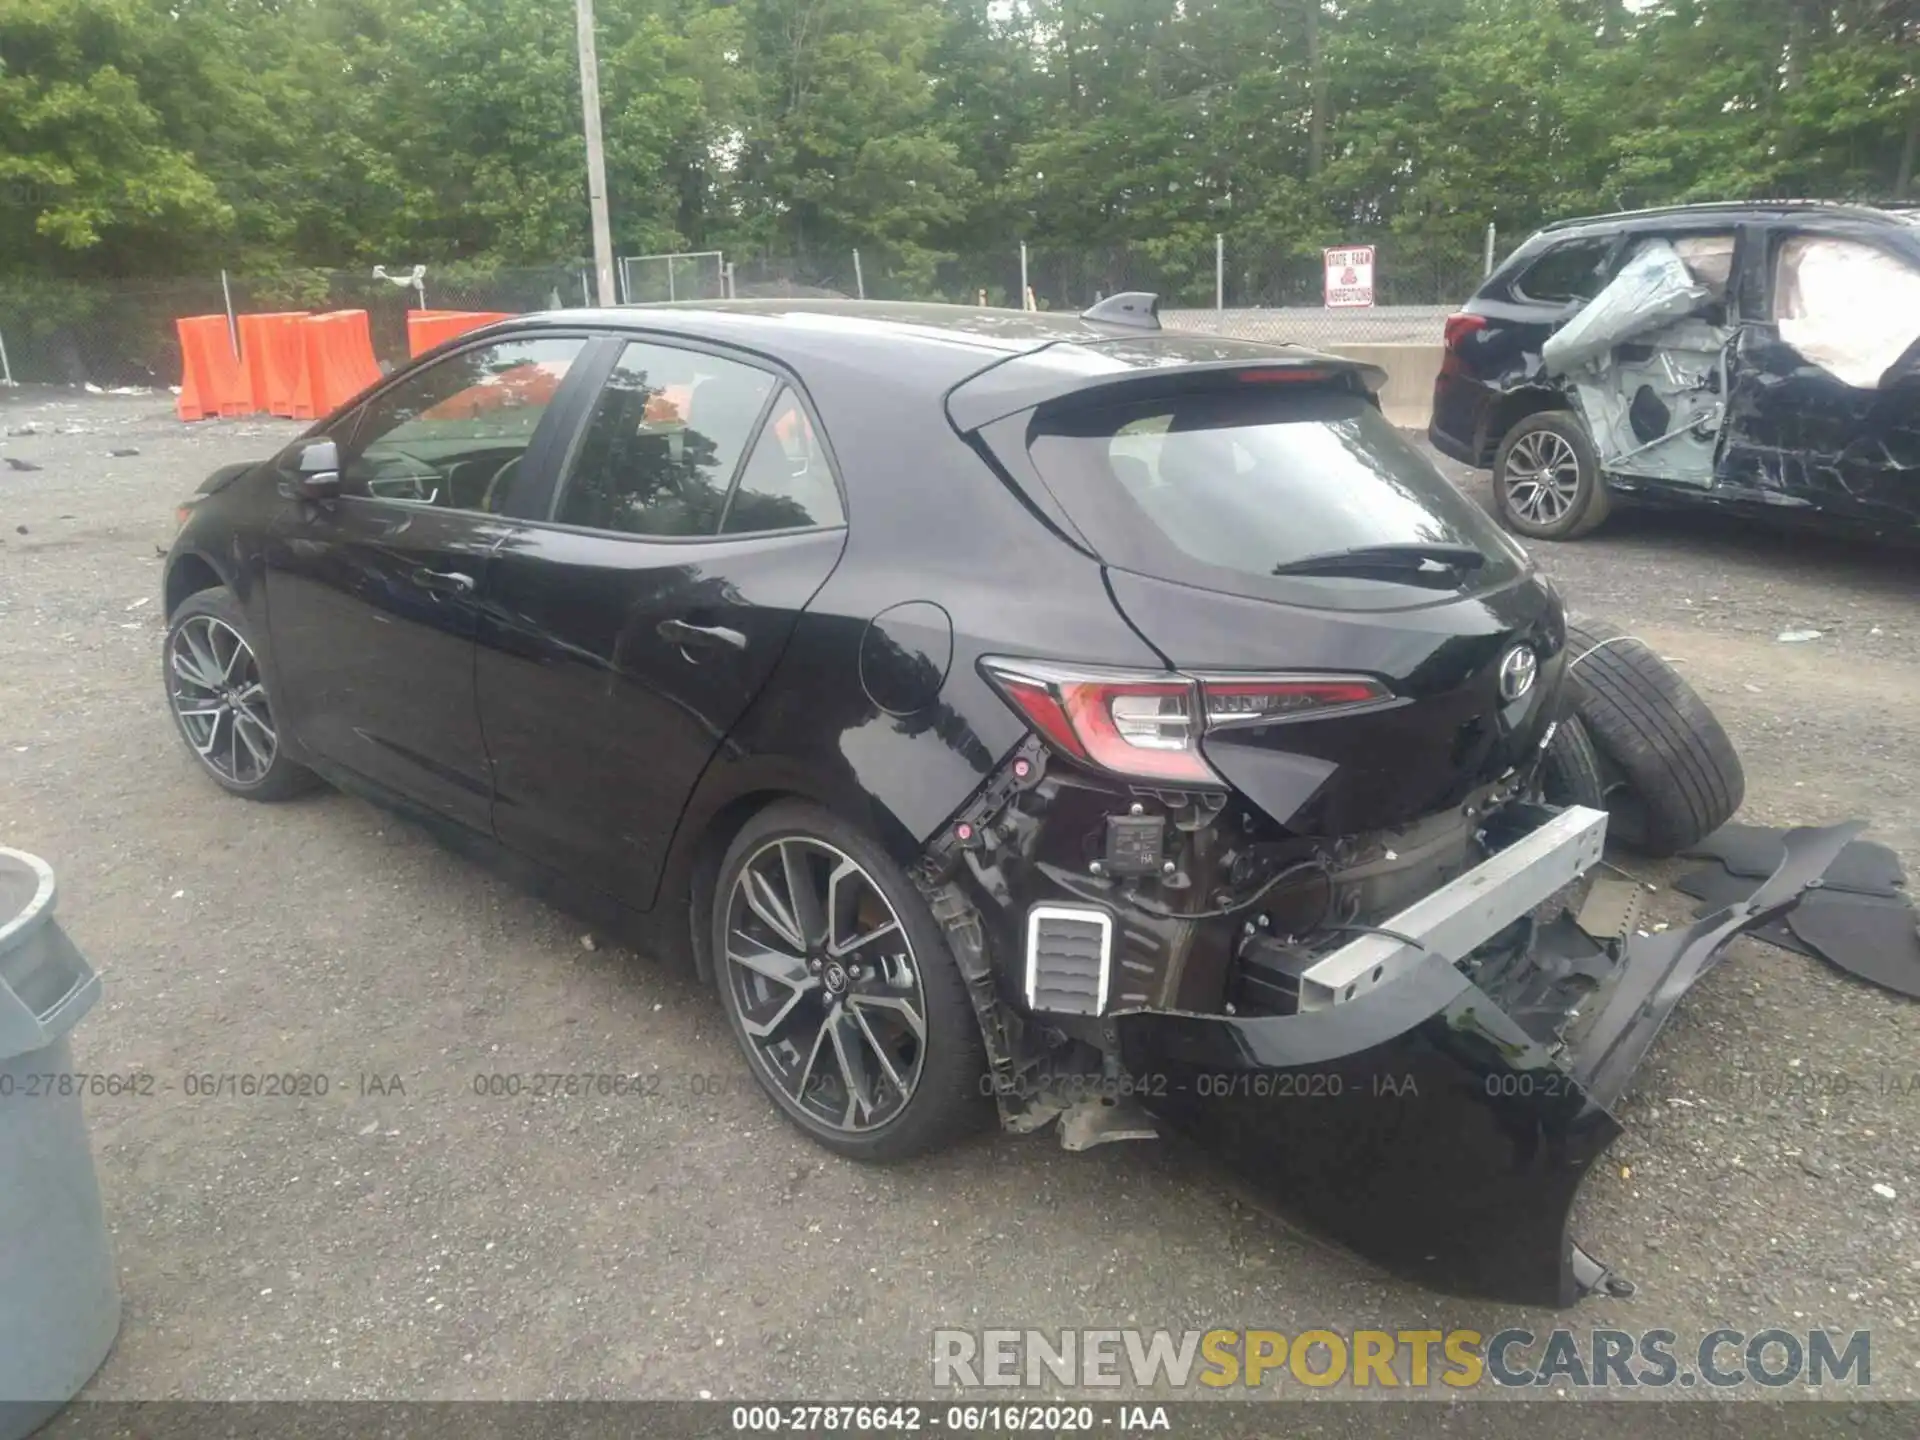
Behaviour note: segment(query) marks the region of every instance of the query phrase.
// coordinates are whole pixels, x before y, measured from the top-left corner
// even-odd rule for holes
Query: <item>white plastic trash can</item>
[[[119,1328],[120,1304],[116,1272],[67,1034],[99,997],[99,978],[53,919],[55,876],[36,856],[0,847],[0,1440],[19,1440],[44,1423],[78,1392],[107,1356]]]

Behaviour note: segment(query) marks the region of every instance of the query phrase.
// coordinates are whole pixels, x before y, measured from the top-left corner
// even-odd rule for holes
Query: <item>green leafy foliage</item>
[[[1009,254],[1019,238],[1117,284],[1138,260],[1184,291],[1209,292],[1212,235],[1224,232],[1237,265],[1284,267],[1342,239],[1382,242],[1402,275],[1475,250],[1487,221],[1513,237],[1554,216],[1684,199],[1795,194],[1888,197],[1912,192],[1920,131],[1920,10],[1907,0],[599,0],[597,36],[616,249],[623,253],[722,248],[742,256],[861,250],[881,292],[1011,295],[1016,278],[975,257]],[[428,266],[457,275],[564,262],[589,250],[573,7],[557,0],[0,0],[0,274],[63,279],[245,272],[290,301],[319,292],[308,267]]]

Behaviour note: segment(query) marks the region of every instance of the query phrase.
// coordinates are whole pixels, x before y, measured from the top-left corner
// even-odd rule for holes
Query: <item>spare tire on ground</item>
[[[1712,833],[1733,816],[1744,799],[1744,772],[1732,742],[1699,694],[1648,646],[1603,620],[1569,615],[1567,648],[1572,704],[1599,755],[1609,815],[1609,837],[1651,856],[1669,856]]]

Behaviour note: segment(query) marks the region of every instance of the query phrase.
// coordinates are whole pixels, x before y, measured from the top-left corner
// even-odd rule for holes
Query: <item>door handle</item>
[[[666,640],[680,646],[695,646],[718,649],[724,648],[743,651],[747,648],[748,639],[741,631],[719,626],[698,626],[679,619],[667,619],[658,624],[657,631]]]
[[[460,595],[469,595],[475,590],[476,583],[472,576],[458,572],[439,572],[424,568],[417,568],[411,574],[410,579],[414,585],[430,591]]]

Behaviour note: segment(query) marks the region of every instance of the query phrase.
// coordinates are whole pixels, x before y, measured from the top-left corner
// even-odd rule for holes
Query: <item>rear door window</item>
[[[765,371],[708,354],[645,342],[626,345],[597,402],[571,459],[553,517],[558,523],[645,536],[684,538],[715,535],[731,483],[778,382]]]
[[[1565,241],[1549,249],[1529,265],[1514,281],[1514,288],[1524,299],[1560,303],[1590,300],[1606,283],[1606,263],[1614,245],[1612,237]]]
[[[726,504],[720,532],[742,534],[838,526],[844,519],[837,486],[807,413],[791,390],[783,390]]]
[[[1029,456],[1043,481],[1101,559],[1116,567],[1211,589],[1339,608],[1393,608],[1484,590],[1518,575],[1525,558],[1477,505],[1453,487],[1362,395],[1342,391],[1247,384],[1231,392],[1198,392],[1120,405],[1086,405],[1036,419],[1028,436]],[[1472,563],[1396,563],[1362,574],[1276,574],[1275,568],[1380,547],[1467,547],[1480,558]]]

